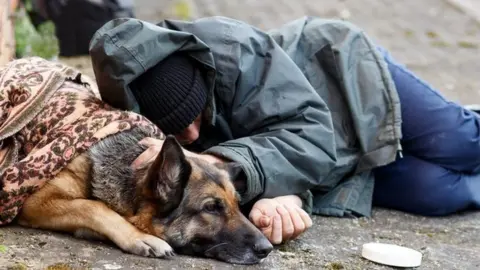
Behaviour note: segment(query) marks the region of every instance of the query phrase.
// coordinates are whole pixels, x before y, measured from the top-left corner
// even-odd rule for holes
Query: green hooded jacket
[[[202,125],[199,140],[193,144],[197,150],[227,158],[241,164],[247,181],[246,191],[242,193],[242,204],[250,203],[260,198],[268,198],[295,193],[303,199],[305,209],[310,213],[334,216],[370,216],[374,183],[372,169],[394,161],[400,148],[401,120],[399,99],[385,62],[370,39],[359,29],[353,25],[343,21],[306,17],[293,21],[269,32],[265,32],[243,22],[223,17],[210,17],[189,21],[166,20],[156,24],[130,18],[116,19],[107,23],[97,31],[90,43],[90,51],[94,70],[102,98],[114,107],[140,112],[128,85],[142,73],[176,51],[186,52],[204,66],[209,89],[206,113],[207,122]]]

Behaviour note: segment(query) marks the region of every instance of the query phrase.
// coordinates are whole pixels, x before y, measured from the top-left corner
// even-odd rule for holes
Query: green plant
[[[51,21],[47,21],[38,26],[38,31],[33,25],[26,11],[29,7],[29,1],[26,2],[26,7],[22,7],[17,10],[15,17],[14,29],[15,33],[16,51],[17,57],[38,56],[47,59],[52,59],[57,57],[59,53],[59,42],[55,33],[55,24]]]
[[[55,26],[53,22],[47,21],[38,26],[38,31],[39,35],[36,35],[32,40],[31,49],[32,47],[32,54],[39,56],[46,59],[49,59],[57,57],[59,52],[59,47],[58,40],[55,34]]]

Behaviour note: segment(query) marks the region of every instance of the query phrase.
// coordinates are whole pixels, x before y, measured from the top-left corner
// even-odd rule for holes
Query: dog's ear
[[[169,212],[178,207],[181,201],[183,195],[183,191],[191,173],[191,167],[186,159],[182,148],[174,136],[167,136],[167,137],[163,144],[162,149],[149,169],[147,176],[147,180],[155,198],[158,204],[158,211],[164,214]]]
[[[217,163],[215,164],[218,168],[226,171],[229,175],[230,179],[234,185],[236,190],[241,193],[245,192],[246,186],[246,176],[242,168],[240,163],[234,162],[228,162],[224,163]]]
[[[238,176],[242,173],[243,173],[243,170],[240,163],[232,162],[228,162],[223,164],[223,169],[227,171],[232,181],[237,179]]]

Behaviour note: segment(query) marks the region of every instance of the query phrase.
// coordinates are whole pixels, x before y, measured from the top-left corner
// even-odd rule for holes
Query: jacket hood
[[[130,83],[146,71],[173,53],[178,52],[184,52],[205,67],[205,80],[208,87],[206,116],[213,124],[215,115],[215,105],[213,92],[215,83],[215,76],[216,72],[213,55],[208,46],[193,34],[181,31],[175,27],[175,21],[164,21],[163,24],[168,24],[168,28],[133,18],[122,18],[109,21],[96,32],[91,40],[89,49],[94,72],[102,99],[114,107],[139,113],[139,107],[129,87]]]

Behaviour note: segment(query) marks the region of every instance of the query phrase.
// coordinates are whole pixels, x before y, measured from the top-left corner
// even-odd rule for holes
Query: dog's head
[[[154,227],[178,253],[213,258],[231,263],[244,264],[252,264],[257,263],[271,252],[273,248],[268,240],[242,213],[239,208],[239,197],[232,183],[232,179],[241,169],[234,164],[210,164],[201,160],[185,156],[180,145],[173,136],[169,136],[165,141],[159,154],[148,170],[147,181],[156,201],[157,209],[157,216],[154,220]]]

